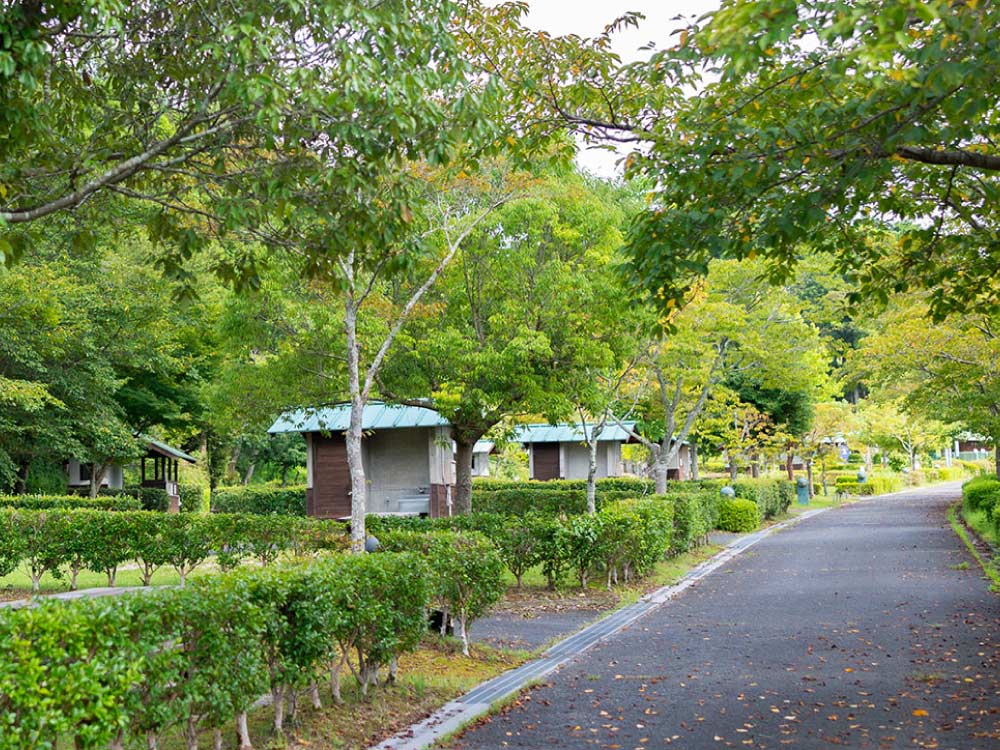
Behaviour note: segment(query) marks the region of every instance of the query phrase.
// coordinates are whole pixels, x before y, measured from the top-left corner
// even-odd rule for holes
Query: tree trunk
[[[248,729],[248,717],[246,711],[237,714],[237,732],[239,739],[239,750],[252,750],[252,744]]]
[[[700,477],[699,472],[697,445],[693,442],[689,446],[689,451],[691,471],[691,479],[694,481],[699,481]]]
[[[349,389],[351,397],[350,423],[345,438],[347,456],[351,481],[351,545],[353,553],[363,552],[366,538],[367,486],[362,454],[362,440],[363,412],[366,400],[361,388],[360,371],[360,345],[357,338],[357,310],[352,292],[345,295],[345,312],[344,329],[346,335]]]
[[[454,506],[456,514],[467,514],[472,512],[472,477],[473,451],[476,440],[470,440],[469,435],[464,432],[453,430],[456,447],[455,462],[456,485],[455,490]]]
[[[275,733],[279,735],[283,734],[284,728],[284,711],[285,707],[284,698],[284,688],[281,684],[272,688],[272,705],[274,717],[273,720],[273,726]]]
[[[1000,440],[994,437],[995,448],[994,452],[995,468],[995,473],[998,479],[1000,479]]]
[[[226,474],[227,478],[237,475],[237,465],[241,452],[241,447],[238,442],[234,447],[228,464]]]
[[[664,494],[667,490],[667,474],[668,472],[665,460],[658,456],[655,461],[654,466],[654,482],[656,494]]]
[[[789,481],[795,481],[794,470],[794,458],[791,446],[788,446],[786,450],[786,469]]]
[[[729,463],[729,469],[730,481],[735,482],[738,478],[738,468],[736,462],[735,457],[731,457]]]
[[[249,484],[255,471],[255,462],[251,462],[242,480],[242,484],[245,486]]]
[[[758,461],[755,457],[751,464],[751,477],[755,479],[760,477],[760,466]]]
[[[192,712],[188,717],[186,725],[185,736],[187,750],[198,750],[198,746],[197,723],[195,715]]]
[[[586,492],[587,513],[592,514],[596,514],[596,484],[597,462],[598,435],[592,435],[588,445],[589,459]]]
[[[24,461],[20,463],[15,483],[14,490],[15,494],[25,494],[27,491],[27,480],[30,467],[30,462]]]
[[[814,498],[813,473],[813,463],[811,459],[806,462],[806,468],[808,487],[808,494],[809,498]]]

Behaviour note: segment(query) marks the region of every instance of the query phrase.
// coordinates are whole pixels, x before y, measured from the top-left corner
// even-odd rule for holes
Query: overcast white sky
[[[530,27],[561,35],[572,33],[584,36],[593,36],[601,32],[608,23],[626,12],[637,11],[646,17],[637,29],[630,29],[617,35],[618,39],[615,50],[625,61],[637,59],[643,55],[638,49],[651,41],[662,47],[671,42],[670,33],[684,24],[676,16],[698,17],[719,7],[719,0],[608,0],[530,0],[530,12],[525,21]],[[584,151],[577,159],[583,167],[605,176],[614,175],[616,156],[605,151]]]

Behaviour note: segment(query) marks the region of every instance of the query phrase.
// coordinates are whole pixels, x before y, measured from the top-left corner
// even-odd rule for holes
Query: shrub
[[[197,743],[197,730],[218,728],[240,715],[241,746],[250,746],[244,714],[270,683],[277,696],[276,718],[282,714],[286,700],[294,706],[289,688],[311,683],[339,647],[344,653],[357,652],[366,671],[415,646],[425,626],[428,599],[427,566],[413,555],[382,555],[322,557],[310,564],[247,570],[200,581],[191,586],[137,596],[42,602],[37,607],[0,610],[0,746],[7,750],[54,750],[58,742],[86,750],[115,746],[156,746],[158,736],[174,727],[184,728],[190,743]]]
[[[383,545],[389,551],[417,551],[424,557],[429,570],[431,597],[449,616],[457,620],[464,654],[469,655],[468,629],[473,621],[487,612],[504,594],[503,564],[493,544],[483,535],[473,532],[433,532],[429,533],[409,532],[391,532],[384,535]]]
[[[211,498],[211,508],[213,512],[293,515],[306,516],[306,490],[305,486],[279,487],[263,485],[249,485],[216,489]]]
[[[756,503],[760,511],[761,517],[767,519],[773,518],[787,511],[795,497],[795,489],[794,484],[786,479],[777,478],[769,479],[745,479],[736,481],[732,484],[736,497],[750,500]]]
[[[0,496],[0,507],[17,508],[30,510],[65,509],[83,509],[120,511],[141,509],[141,504],[136,498],[125,495],[92,498],[76,495],[13,495],[9,496]]]
[[[963,503],[966,509],[973,512],[984,512],[989,520],[993,520],[996,506],[1000,498],[1000,480],[989,476],[980,476],[966,482],[962,487]]]
[[[740,498],[722,498],[719,504],[719,519],[718,526],[721,530],[738,533],[750,532],[756,530],[760,524],[759,506],[751,500]]]
[[[181,512],[207,513],[210,509],[210,495],[208,489],[196,484],[178,483],[178,490]]]

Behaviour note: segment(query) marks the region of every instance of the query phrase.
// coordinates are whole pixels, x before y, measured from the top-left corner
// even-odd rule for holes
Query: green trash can
[[[809,490],[807,480],[803,477],[799,477],[796,481],[796,485],[797,501],[799,505],[809,505]]]

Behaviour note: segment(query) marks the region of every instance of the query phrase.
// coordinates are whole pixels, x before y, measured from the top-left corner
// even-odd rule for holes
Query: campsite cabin
[[[141,435],[139,440],[145,441],[145,451],[139,460],[140,483],[142,487],[162,489],[166,492],[168,499],[168,511],[177,512],[180,507],[180,498],[178,486],[180,461],[195,464],[196,459],[180,450],[160,441]],[[91,464],[72,459],[66,462],[66,471],[69,489],[74,492],[84,493],[89,490],[93,468]],[[124,467],[119,464],[112,464],[106,467],[100,488],[118,490],[124,488]]]
[[[495,445],[492,441],[482,440],[478,440],[473,447],[472,468],[472,477],[490,477],[490,470],[489,457],[494,452]]]
[[[368,484],[368,513],[386,515],[429,515],[433,517],[450,515],[454,490],[454,453],[449,423],[435,411],[419,407],[369,403],[363,413],[362,459]],[[271,434],[299,432],[305,436],[307,447],[307,480],[306,501],[308,515],[323,518],[348,518],[351,513],[351,482],[346,450],[345,431],[349,428],[350,406],[345,404],[326,408],[304,409],[285,413],[268,429]]]
[[[194,458],[180,450],[161,442],[147,437],[146,453],[140,458],[140,483],[143,487],[164,489],[168,497],[168,512],[178,512],[180,508],[180,495],[178,486],[179,478],[179,462],[184,461],[191,464],[197,463]]]
[[[580,425],[570,424],[533,424],[520,427],[516,439],[524,445],[528,454],[530,478],[543,481],[559,479],[586,479],[589,471],[589,449],[584,438],[584,433]],[[618,424],[605,426],[598,438],[597,457],[597,478],[623,476],[621,449],[622,444],[630,440],[629,434]]]

